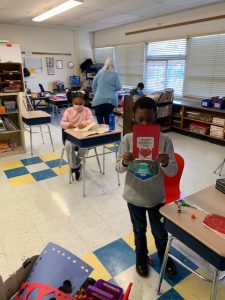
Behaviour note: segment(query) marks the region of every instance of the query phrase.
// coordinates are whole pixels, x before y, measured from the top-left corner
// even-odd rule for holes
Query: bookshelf
[[[23,74],[22,65],[19,63],[0,63],[0,92],[23,92],[24,90]]]
[[[182,133],[191,135],[198,138],[202,138],[216,143],[221,142],[224,146],[225,142],[225,109],[212,108],[202,107],[201,103],[197,102],[175,99],[173,103],[172,126],[173,129]],[[190,128],[192,124],[199,128],[199,132]],[[221,120],[221,123],[217,122]],[[203,128],[203,131],[200,129]]]
[[[0,157],[9,155],[13,155],[25,152],[25,147],[24,134],[22,118],[22,92],[18,93],[0,93],[0,108],[3,106],[5,111],[0,110],[0,123],[4,125],[2,125],[0,131]]]

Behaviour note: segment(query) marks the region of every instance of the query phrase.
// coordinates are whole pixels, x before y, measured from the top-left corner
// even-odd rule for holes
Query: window
[[[214,35],[197,37],[191,38],[188,42],[187,62],[185,82],[184,91],[184,95],[192,97],[200,97],[225,96],[225,34],[217,34],[219,35]]]
[[[133,45],[120,46],[116,46],[115,49],[115,56],[116,66],[121,78],[121,83],[122,81],[123,86],[131,86],[136,87],[137,83],[143,81],[144,67],[144,44],[131,44]]]
[[[105,63],[106,59],[109,58],[114,58],[114,47],[106,47],[102,48],[95,48],[94,51],[94,56],[96,63],[103,63],[101,64]]]
[[[150,92],[153,92],[165,89],[166,88],[170,88],[174,89],[175,95],[180,96],[183,94],[183,85],[185,68],[186,52],[186,39],[178,39],[180,40],[175,40],[156,42],[149,43],[146,48],[145,82],[146,90]]]

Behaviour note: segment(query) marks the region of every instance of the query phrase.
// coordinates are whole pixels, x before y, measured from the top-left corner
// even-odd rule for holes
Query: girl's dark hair
[[[157,108],[156,103],[152,98],[148,97],[142,97],[138,99],[134,104],[134,114],[137,110],[138,109],[143,109],[154,110],[155,114],[157,112]]]
[[[81,92],[73,92],[72,95],[72,99],[76,98],[80,98],[84,99],[84,94]]]

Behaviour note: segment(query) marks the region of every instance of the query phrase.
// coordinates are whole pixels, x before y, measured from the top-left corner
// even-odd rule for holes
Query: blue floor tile
[[[45,163],[51,168],[59,167],[60,163],[61,160],[59,159],[55,159],[57,160],[52,160]],[[62,162],[62,165],[64,165],[68,164],[64,159]]]
[[[172,286],[174,286],[180,282],[192,273],[175,262],[177,269],[177,273],[176,277],[173,280],[169,279],[165,274],[165,280]],[[171,254],[173,255],[181,261],[186,265],[192,269],[195,270],[199,267],[191,261],[181,253],[177,250],[174,248],[171,249]],[[157,253],[154,253],[154,254],[150,256],[152,257],[154,262],[152,266],[153,269],[159,273],[161,268],[160,260],[159,259]]]
[[[8,178],[12,178],[17,177],[23,175],[29,174],[28,170],[24,167],[20,167],[18,168],[7,170],[6,169],[5,173],[7,177]]]
[[[156,300],[185,300],[182,296],[173,289],[171,289],[165,293]]]
[[[21,162],[25,165],[23,166],[27,166],[35,164],[42,163],[43,161],[38,157],[31,157],[33,158],[22,159]]]
[[[39,171],[34,173],[32,173],[32,175],[36,181],[40,181],[43,180],[57,176],[57,174],[50,169],[46,169],[48,170]]]
[[[131,247],[127,245],[127,243],[121,239],[118,240],[107,245],[95,251],[94,253],[107,270],[112,276],[113,277],[117,275],[135,264],[135,253]]]

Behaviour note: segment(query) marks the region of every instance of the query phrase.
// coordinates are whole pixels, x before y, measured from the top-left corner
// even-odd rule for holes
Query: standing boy
[[[160,214],[159,210],[164,204],[164,200],[165,196],[164,191],[164,173],[168,176],[174,176],[177,171],[177,165],[174,156],[174,151],[172,142],[170,138],[161,133],[159,143],[159,154],[157,160],[160,165],[159,171],[157,175],[145,181],[143,181],[133,175],[128,169],[129,163],[135,160],[133,152],[133,133],[129,133],[123,137],[119,150],[116,168],[119,173],[123,173],[126,172],[126,176],[123,197],[127,201],[134,233],[136,250],[136,271],[140,276],[145,277],[149,275],[148,260],[148,254],[146,234],[147,226],[147,213],[148,215],[152,233],[154,238],[160,261],[162,263],[168,239],[168,234],[164,227],[164,225],[161,221],[162,217]],[[134,118],[136,123],[144,125],[154,124],[156,121],[157,108],[154,100],[148,97],[142,97],[134,103]],[[166,269],[167,275],[172,279],[176,274],[176,267],[173,261],[169,258]]]

